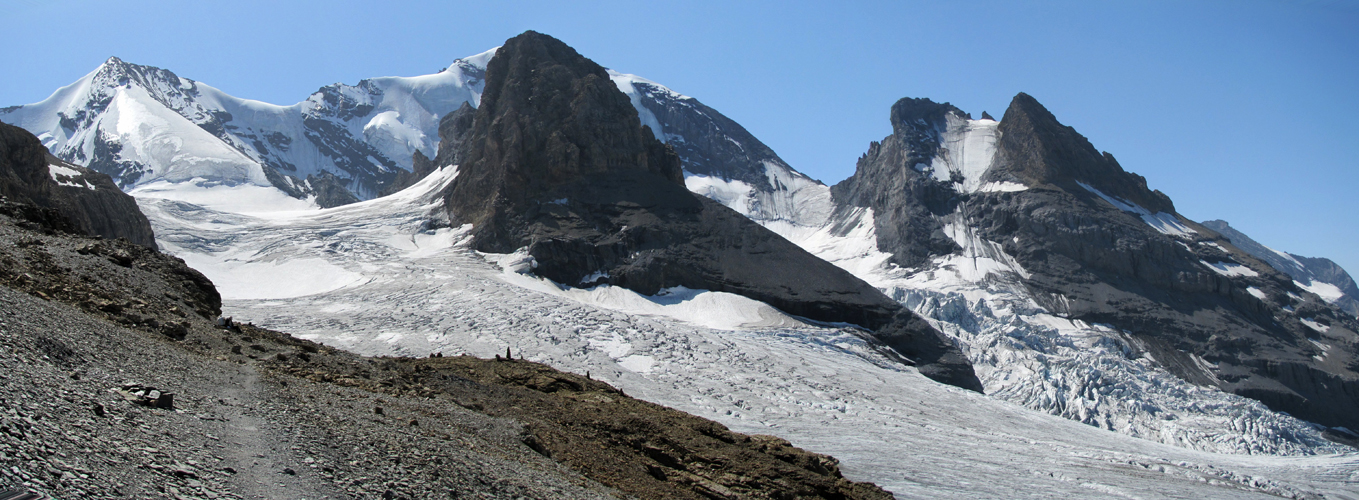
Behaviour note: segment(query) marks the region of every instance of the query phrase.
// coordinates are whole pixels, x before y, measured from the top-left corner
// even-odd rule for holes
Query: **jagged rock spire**
[[[448,205],[455,218],[476,225],[478,248],[505,252],[524,245],[522,235],[491,233],[501,224],[487,223],[505,213],[524,210],[534,198],[556,186],[589,175],[623,171],[646,172],[682,186],[682,175],[678,157],[641,125],[635,109],[611,81],[606,70],[557,39],[530,30],[505,42],[487,66],[487,83],[469,135],[463,146],[459,177],[449,192]]]
[[[1001,139],[998,145],[997,162],[990,175],[998,177],[1008,175],[1029,186],[1055,185],[1074,193],[1087,193],[1076,182],[1082,182],[1110,195],[1132,202],[1153,212],[1174,212],[1173,202],[1160,191],[1149,190],[1145,177],[1125,171],[1111,154],[1099,151],[1083,136],[1071,127],[1061,124],[1051,112],[1030,95],[1021,92],[1015,96],[1000,122]]]

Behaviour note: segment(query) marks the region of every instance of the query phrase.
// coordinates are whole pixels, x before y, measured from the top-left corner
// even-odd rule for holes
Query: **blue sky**
[[[1359,55],[1359,0],[1281,0],[1097,2],[954,1],[950,2],[556,2],[142,1],[0,0],[0,15],[11,21],[0,34],[1,106],[36,102],[95,68],[109,56],[171,70],[238,96],[281,104],[298,102],[322,85],[377,76],[427,74],[530,28],[556,36],[606,67],[643,76],[697,98],[744,125],[798,170],[831,184],[849,176],[868,143],[889,134],[888,106],[903,96],[950,102],[977,116],[984,110],[999,118],[1016,92],[1028,92],[1103,150],[1171,196],[1181,214],[1196,220],[1222,218],[1266,245],[1300,254],[1329,257],[1359,272]]]

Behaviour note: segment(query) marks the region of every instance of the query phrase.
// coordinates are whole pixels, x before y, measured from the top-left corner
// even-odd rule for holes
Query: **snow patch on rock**
[[[1200,260],[1200,263],[1212,270],[1218,274],[1231,277],[1238,276],[1256,277],[1260,274],[1246,266],[1233,262],[1211,262]]]
[[[95,191],[98,190],[94,185],[82,178],[81,172],[67,166],[49,163],[48,166],[49,175],[58,185],[72,187],[83,188]]]
[[[946,129],[940,136],[940,147],[937,155],[932,162],[932,175],[939,181],[954,184],[959,191],[969,193],[991,189],[1003,191],[1026,189],[1022,184],[1011,182],[982,184],[981,179],[992,165],[1000,133],[998,127],[999,123],[990,119],[970,120],[950,112],[946,118],[947,122]]]
[[[1335,302],[1344,296],[1344,292],[1339,288],[1332,284],[1316,280],[1312,280],[1305,284],[1295,280],[1295,285],[1317,295],[1327,302],[1331,303]]]
[[[1080,186],[1096,195],[1116,208],[1123,211],[1138,214],[1145,223],[1163,234],[1178,237],[1191,237],[1198,233],[1182,222],[1177,214],[1165,212],[1159,212],[1153,213],[1146,209],[1131,202],[1107,195],[1098,189],[1083,182],[1077,181]]]

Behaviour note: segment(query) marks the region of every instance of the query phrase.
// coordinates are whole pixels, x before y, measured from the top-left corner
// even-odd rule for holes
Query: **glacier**
[[[194,204],[195,195],[217,196],[189,183],[174,195],[138,193],[138,202],[152,220],[161,246],[218,280],[245,266],[278,266],[229,284],[223,310],[236,318],[367,355],[469,354],[488,358],[509,349],[530,360],[606,381],[637,397],[716,420],[740,432],[779,435],[801,447],[840,458],[847,478],[872,481],[902,497],[993,498],[1076,496],[1251,498],[1351,498],[1359,475],[1359,454],[1322,442],[1308,425],[1271,412],[1249,400],[1185,384],[1148,364],[1107,328],[1064,320],[1007,285],[1016,271],[988,242],[972,239],[960,225],[956,237],[972,243],[967,255],[944,258],[932,272],[893,269],[873,253],[871,211],[861,211],[858,229],[842,236],[802,226],[803,242],[821,241],[825,249],[857,249],[830,256],[852,264],[966,346],[991,397],[935,383],[890,358],[851,325],[813,325],[761,307],[752,301],[693,290],[672,290],[673,296],[646,297],[618,288],[574,289],[531,276],[528,256],[483,254],[467,248],[468,227],[452,227],[444,217],[439,193],[458,173],[447,165],[401,193],[342,207],[245,214]],[[310,293],[280,293],[280,288],[318,271],[357,279]],[[724,312],[700,321],[684,303],[702,300]],[[984,258],[994,263],[962,269]]]

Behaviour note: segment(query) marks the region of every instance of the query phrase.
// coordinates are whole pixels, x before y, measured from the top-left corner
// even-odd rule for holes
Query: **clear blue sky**
[[[1014,93],[1026,91],[1124,165],[1173,198],[1180,213],[1197,220],[1222,218],[1269,246],[1305,255],[1329,257],[1359,273],[1359,38],[1359,0],[1282,0],[1091,2],[961,1],[826,3],[770,2],[472,2],[132,1],[0,0],[5,29],[0,31],[0,106],[35,102],[97,67],[108,56],[165,68],[238,96],[281,104],[297,103],[322,85],[377,76],[427,74],[530,28],[556,36],[606,67],[643,76],[697,98],[744,125],[797,169],[831,184],[848,176],[869,142],[889,134],[888,107],[900,97],[926,97],[952,103],[978,116],[984,109],[999,118]]]

